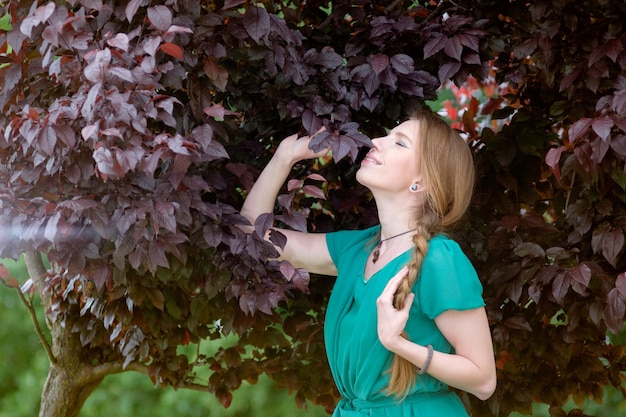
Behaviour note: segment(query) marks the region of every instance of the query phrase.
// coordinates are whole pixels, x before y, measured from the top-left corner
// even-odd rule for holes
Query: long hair
[[[463,217],[470,204],[474,187],[475,175],[472,152],[463,138],[451,126],[435,113],[421,109],[410,118],[419,122],[417,150],[422,178],[425,187],[426,197],[423,205],[418,208],[416,234],[412,237],[415,248],[411,259],[408,264],[407,278],[403,280],[395,295],[394,301],[396,308],[401,309],[419,275],[422,263],[428,249],[428,242],[435,234],[447,232]],[[396,354],[390,368],[390,381],[385,393],[401,398],[407,395],[416,379],[416,370],[415,365]]]

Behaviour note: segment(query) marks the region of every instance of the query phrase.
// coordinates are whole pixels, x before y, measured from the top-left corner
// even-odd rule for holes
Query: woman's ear
[[[419,192],[423,190],[423,185],[422,187],[421,181],[416,181],[412,183],[410,187],[410,191],[414,193],[417,192]]]

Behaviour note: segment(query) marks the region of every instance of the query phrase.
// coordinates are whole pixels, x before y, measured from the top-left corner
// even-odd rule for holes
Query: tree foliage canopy
[[[23,252],[44,254],[53,267],[21,286],[24,291],[41,293],[52,334],[51,367],[63,371],[63,337],[74,339],[80,348],[74,362],[89,375],[75,384],[95,385],[105,374],[130,369],[145,371],[156,384],[207,389],[228,406],[232,390],[264,373],[295,392],[298,403],[310,400],[332,407],[337,397],[326,365],[321,331],[331,280],[268,261],[275,249],[262,238],[275,215],[262,216],[249,236],[237,228],[246,221],[237,213],[243,197],[280,139],[301,129],[312,134],[324,125],[328,132],[313,145],[332,148],[334,163],[325,160],[299,165],[278,203],[275,220],[298,230],[322,231],[369,226],[376,221],[374,202],[354,180],[355,166],[371,137],[396,124],[412,109],[436,97],[437,88],[449,79],[461,86],[469,77],[508,85],[508,94],[467,110],[462,121],[475,149],[479,183],[470,216],[457,235],[483,278],[499,368],[499,389],[485,404],[466,397],[467,405],[483,415],[507,415],[511,410],[528,411],[534,399],[551,404],[555,416],[569,395],[601,397],[602,385],[619,385],[626,366],[623,347],[608,342],[605,334],[621,332],[626,311],[626,259],[624,252],[626,193],[626,5],[606,0],[500,1],[283,1],[146,1],[82,0],[35,3],[17,0],[3,5],[1,15],[10,17],[11,27],[0,31],[0,127],[0,257],[16,257]],[[180,355],[178,347],[233,333],[240,342],[212,357]],[[479,127],[473,120],[481,114],[505,122],[500,129]],[[195,367],[211,367],[210,381],[196,381]]]

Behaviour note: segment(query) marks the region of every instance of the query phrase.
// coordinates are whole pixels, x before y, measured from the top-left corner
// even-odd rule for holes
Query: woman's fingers
[[[387,284],[380,297],[384,297],[390,301],[392,301],[395,294],[399,286],[402,281],[406,276],[408,272],[408,268],[406,266],[399,270],[397,274],[392,277]]]

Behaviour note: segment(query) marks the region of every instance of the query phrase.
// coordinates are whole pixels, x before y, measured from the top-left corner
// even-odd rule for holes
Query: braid
[[[417,232],[413,237],[413,242],[415,246],[412,257],[408,264],[408,270],[407,277],[403,279],[394,297],[394,305],[399,309],[403,308],[405,301],[418,277],[420,269],[428,248],[428,242],[432,235],[427,226],[421,223],[417,228]],[[399,398],[405,397],[411,387],[416,375],[416,369],[414,364],[398,355],[394,355],[392,364],[388,372],[390,373],[390,381],[385,393],[389,395],[394,395]],[[407,336],[405,332],[401,335],[406,338]]]
[[[412,258],[408,264],[408,274],[399,287],[394,298],[394,307],[401,309],[419,276],[423,261],[427,253],[429,240],[436,234],[446,232],[462,218],[470,204],[475,178],[472,152],[461,136],[436,114],[428,110],[422,110],[415,113],[413,119],[419,121],[419,137],[417,153],[420,163],[420,173],[426,188],[426,194],[423,203],[417,209],[416,218],[419,224],[417,232],[413,238],[415,248]],[[389,370],[390,381],[385,393],[402,399],[409,393],[416,379],[416,366],[398,355],[394,355],[393,362]],[[406,332],[403,337],[407,338]]]

